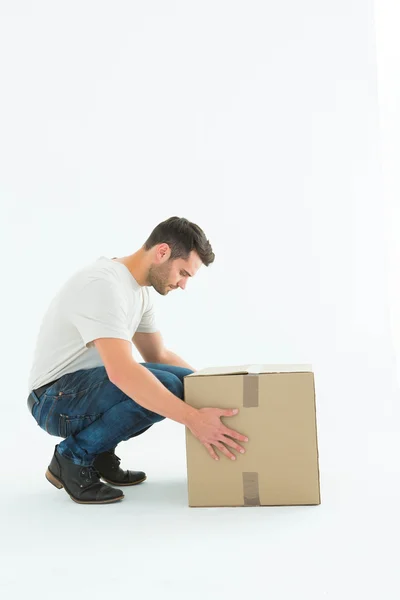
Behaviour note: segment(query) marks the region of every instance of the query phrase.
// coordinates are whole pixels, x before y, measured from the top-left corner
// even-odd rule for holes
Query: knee
[[[174,373],[176,377],[178,377],[183,384],[184,377],[194,373],[194,371],[188,368],[180,367],[176,367],[175,373]]]
[[[168,381],[167,379],[166,386],[173,394],[181,399],[183,399],[184,392],[184,388],[182,379],[178,376],[173,374],[169,374]]]
[[[183,371],[184,371],[183,376],[184,377],[191,374],[195,372],[194,370],[188,368],[184,368]]]
[[[169,373],[163,378],[162,383],[169,391],[182,400],[184,399],[184,386],[182,381],[179,376]],[[145,409],[147,418],[152,422],[162,421],[165,417],[162,416],[148,409]]]
[[[182,400],[184,399],[184,385],[179,373],[179,375],[164,372],[162,378],[158,378],[169,391]],[[158,414],[149,409],[139,405],[135,402],[130,401],[128,404],[128,410],[136,419],[140,415],[145,417],[150,423],[155,423],[163,420],[166,418]],[[181,369],[188,372],[187,374],[194,372],[189,369]]]

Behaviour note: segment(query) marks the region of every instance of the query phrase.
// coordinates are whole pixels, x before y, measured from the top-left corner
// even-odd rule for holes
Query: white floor
[[[350,599],[367,597],[394,600],[400,597],[398,558],[400,489],[398,468],[399,446],[395,432],[355,438],[345,434],[336,443],[327,431],[320,446],[322,504],[317,507],[278,507],[196,509],[187,507],[184,438],[183,428],[172,422],[159,424],[143,436],[119,447],[124,467],[144,469],[149,478],[143,485],[125,489],[126,498],[117,505],[82,506],[72,502],[65,492],[56,490],[43,477],[56,441],[24,418],[25,431],[16,433],[3,456],[3,481],[1,499],[2,528],[1,543],[2,551],[0,589],[2,598],[65,599],[127,597],[181,599],[247,598],[254,594],[258,598],[319,600],[323,598]],[[19,437],[23,432],[32,445],[24,448]]]

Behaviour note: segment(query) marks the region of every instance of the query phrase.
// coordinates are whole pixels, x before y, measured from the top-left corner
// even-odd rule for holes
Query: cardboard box
[[[247,449],[243,455],[230,448],[237,458],[234,462],[218,451],[219,461],[213,460],[205,448],[186,427],[186,440],[189,506],[196,507],[280,505],[320,505],[320,495],[314,376],[311,365],[248,365],[235,367],[217,367],[200,370],[184,378],[185,401],[195,407],[239,408],[238,415],[221,418],[225,425],[247,436],[250,440],[241,444]]]

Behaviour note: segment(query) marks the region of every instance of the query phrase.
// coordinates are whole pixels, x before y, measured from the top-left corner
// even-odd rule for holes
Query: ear
[[[160,259],[160,262],[165,261],[169,259],[171,253],[171,249],[167,243],[162,243],[157,246],[156,256],[159,261]]]

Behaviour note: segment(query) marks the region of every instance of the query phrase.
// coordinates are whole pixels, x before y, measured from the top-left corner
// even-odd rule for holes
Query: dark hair
[[[158,224],[152,232],[144,245],[145,250],[149,250],[157,244],[167,243],[171,249],[171,253],[170,260],[181,258],[187,259],[191,251],[195,251],[198,255],[205,266],[207,266],[213,262],[215,257],[210,244],[203,231],[200,227],[184,218],[174,216]]]

